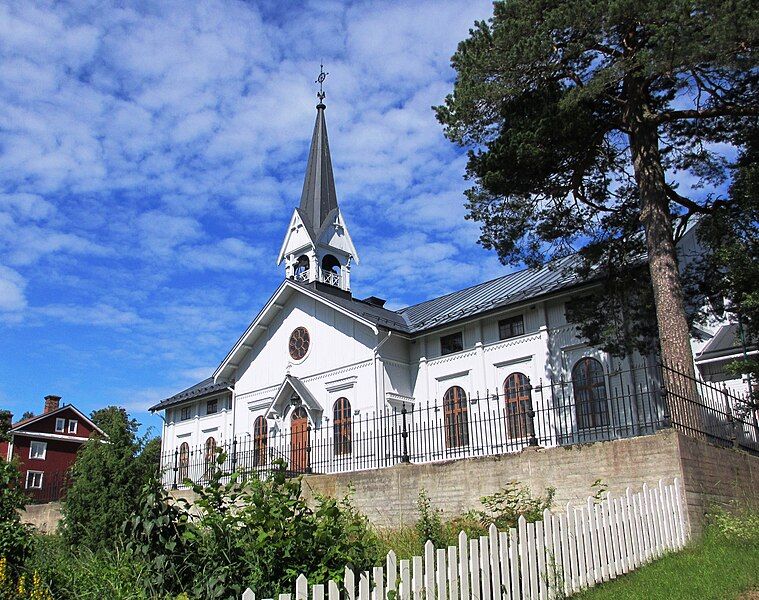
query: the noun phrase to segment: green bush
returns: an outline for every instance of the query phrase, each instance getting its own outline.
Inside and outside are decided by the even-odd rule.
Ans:
[[[750,545],[759,548],[759,511],[744,509],[738,509],[733,506],[732,510],[727,510],[723,508],[715,508],[708,516],[708,521],[712,528],[728,539],[735,543]]]
[[[26,501],[24,493],[20,486],[20,474],[15,462],[7,462],[0,459],[0,558],[5,558],[8,569],[14,574],[18,573],[32,549],[32,543],[31,528],[21,523],[19,511],[24,509]]]
[[[70,545],[95,550],[112,548],[120,533],[122,523],[135,512],[141,488],[157,473],[160,440],[137,437],[139,423],[128,415],[124,409],[112,406],[93,412],[92,419],[108,436],[107,442],[94,435],[80,450],[71,471],[72,483],[63,506],[63,518],[61,524],[61,532]]]
[[[431,500],[426,490],[424,488],[420,490],[417,501],[417,508],[419,517],[416,523],[416,529],[420,540],[423,545],[427,540],[432,541],[436,548],[447,546],[448,538],[444,530],[442,519],[442,510],[432,506]]]
[[[470,512],[470,516],[477,519],[486,528],[493,524],[500,530],[505,530],[516,527],[520,516],[524,516],[528,523],[543,520],[543,513],[545,509],[551,509],[556,488],[550,487],[546,488],[544,496],[533,497],[529,487],[512,480],[495,494],[480,498],[485,510]]]
[[[300,479],[287,479],[284,469],[276,470],[269,479],[261,480],[256,477],[242,482],[238,473],[228,478],[216,467],[207,486],[194,486],[196,500],[190,512],[184,504],[169,500],[164,491],[153,489],[143,496],[140,509],[126,526],[127,547],[131,555],[150,567],[143,578],[146,592],[158,589],[174,594],[185,591],[193,598],[214,599],[238,599],[247,586],[263,597],[273,597],[276,593],[291,589],[297,576],[303,572],[311,582],[342,581],[345,565],[362,571],[380,563],[380,546],[366,519],[353,508],[348,497],[340,501],[326,498],[317,498],[317,506],[312,510],[303,499]],[[217,464],[222,465],[225,458],[221,453]]]

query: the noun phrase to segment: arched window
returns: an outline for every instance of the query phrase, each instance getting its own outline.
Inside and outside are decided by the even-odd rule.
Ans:
[[[351,453],[352,449],[352,433],[351,410],[351,405],[347,398],[341,397],[334,403],[333,412],[333,421],[334,451],[335,455],[346,455]]]
[[[328,254],[323,257],[321,266],[323,271],[330,272],[337,274],[341,273],[340,272],[340,263],[336,257],[330,254]]]
[[[216,455],[216,441],[214,437],[210,437],[205,442],[204,449],[205,476],[209,478],[214,468]]]
[[[572,369],[572,379],[576,408],[576,417],[578,429],[584,429],[609,425],[609,417],[606,384],[605,386],[603,367],[599,361],[589,357],[585,357],[577,362]]]
[[[264,416],[258,416],[254,422],[254,441],[253,466],[262,466],[266,464],[267,459],[268,435],[268,425]]]
[[[310,266],[309,259],[307,255],[301,255],[297,260],[294,267],[294,277],[296,280],[307,279]]]
[[[187,479],[189,475],[189,465],[190,451],[188,442],[184,442],[180,445],[179,454],[178,477],[180,483]]]
[[[468,425],[468,411],[466,394],[464,390],[457,385],[448,389],[445,394],[443,399],[444,409],[444,422],[446,438],[446,447],[451,448],[458,448],[468,446],[469,442]]]
[[[215,461],[216,441],[214,437],[209,437],[205,442],[205,455],[204,453],[206,463],[211,463]]]
[[[529,380],[527,376],[518,372],[510,375],[504,382],[504,395],[506,406],[508,436],[511,438],[522,438],[527,437],[527,423],[528,413],[531,407],[531,402]]]

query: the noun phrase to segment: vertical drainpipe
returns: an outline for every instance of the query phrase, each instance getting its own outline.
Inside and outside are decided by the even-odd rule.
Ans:
[[[235,428],[236,420],[236,406],[235,389],[230,387],[225,388],[230,391],[232,395],[231,405],[230,409],[232,414],[231,426],[232,424],[232,439],[234,439],[236,432]]]

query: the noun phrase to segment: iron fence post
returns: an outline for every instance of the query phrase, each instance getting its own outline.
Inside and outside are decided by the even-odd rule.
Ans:
[[[529,378],[527,378],[527,388],[526,390],[529,401],[527,415],[527,422],[526,420],[528,439],[528,446],[537,447],[538,443],[535,432],[535,424],[534,422],[535,414],[532,395],[533,387]]]
[[[736,421],[733,414],[730,402],[730,396],[726,385],[724,385],[722,391],[725,404],[725,409],[728,421],[730,442],[733,447],[738,446],[737,442]]]
[[[663,409],[662,418],[662,427],[667,428],[672,427],[671,414],[669,408],[669,399],[668,397],[669,393],[666,384],[666,367],[662,365],[660,371],[661,377],[660,392],[660,396]]]
[[[177,481],[178,473],[178,458],[179,450],[175,448],[174,459],[174,468],[173,466],[174,475],[172,487],[172,489],[178,489]]]
[[[232,442],[232,458],[231,463],[232,467],[231,472],[234,473],[236,472],[237,456],[237,438],[235,435]]]
[[[407,415],[406,404],[403,400],[402,407],[402,452],[401,463],[410,463],[410,458],[408,452],[408,446]]]
[[[311,444],[311,426],[310,421],[307,426],[307,433],[306,456],[306,466],[305,470],[306,474],[312,474],[311,457],[311,453],[312,449]]]

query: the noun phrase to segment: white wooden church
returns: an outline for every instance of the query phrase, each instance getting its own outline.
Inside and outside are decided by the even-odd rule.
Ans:
[[[386,309],[380,297],[356,298],[351,293],[352,268],[360,259],[337,199],[325,120],[325,105],[320,97],[300,203],[293,212],[276,260],[285,267],[285,278],[209,378],[151,407],[150,411],[164,411],[163,446],[167,480],[182,480],[223,444],[239,464],[257,467],[282,457],[294,470],[325,471],[382,466],[405,460],[434,460],[456,455],[472,455],[518,450],[528,443],[548,445],[637,434],[642,429],[655,427],[664,415],[660,400],[653,392],[648,375],[655,358],[636,355],[631,361],[614,359],[580,339],[565,317],[565,304],[593,284],[570,278],[560,264],[519,271],[399,310]]]

